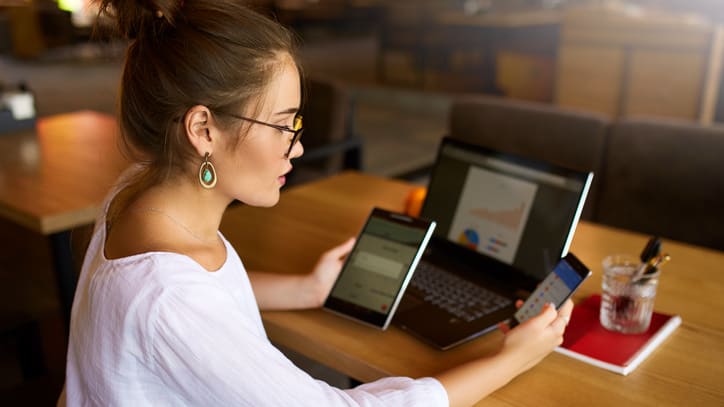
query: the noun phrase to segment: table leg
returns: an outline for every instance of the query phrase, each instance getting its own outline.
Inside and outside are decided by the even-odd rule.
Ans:
[[[51,248],[54,266],[56,274],[61,306],[62,311],[66,328],[69,328],[72,304],[77,280],[71,244],[71,231],[62,231],[50,235]]]

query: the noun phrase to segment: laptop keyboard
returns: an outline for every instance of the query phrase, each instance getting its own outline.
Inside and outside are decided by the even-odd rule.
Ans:
[[[511,304],[511,300],[485,288],[468,281],[429,263],[420,262],[411,281],[411,286],[422,292],[424,300],[435,305],[462,320],[470,322]]]

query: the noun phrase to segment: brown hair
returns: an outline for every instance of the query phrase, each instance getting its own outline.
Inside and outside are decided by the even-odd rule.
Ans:
[[[159,183],[186,170],[191,159],[202,163],[185,136],[183,118],[187,110],[194,105],[204,105],[214,112],[242,111],[251,107],[253,103],[259,103],[270,79],[281,66],[281,54],[286,53],[294,58],[294,46],[291,34],[282,26],[235,0],[100,0],[100,13],[116,19],[120,33],[131,40],[125,59],[120,91],[119,111],[121,131],[127,152],[144,165],[142,171],[134,177],[114,205],[121,211],[141,190]],[[221,114],[214,116],[222,127],[241,126],[236,119]],[[236,140],[230,140],[229,145],[236,145],[242,132],[236,131]]]

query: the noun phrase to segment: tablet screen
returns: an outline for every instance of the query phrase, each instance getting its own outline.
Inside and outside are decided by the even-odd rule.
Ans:
[[[325,303],[325,308],[384,329],[386,328],[409,281],[421,254],[429,239],[435,224],[429,221],[411,217],[375,208],[370,215],[343,267]]]

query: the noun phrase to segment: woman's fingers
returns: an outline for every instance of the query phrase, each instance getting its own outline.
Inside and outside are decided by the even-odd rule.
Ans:
[[[324,255],[338,259],[343,257],[347,255],[352,249],[356,240],[353,236],[341,244],[330,249]]]

